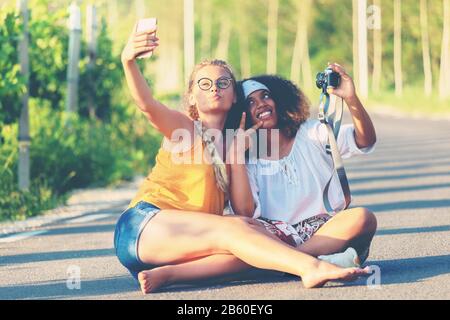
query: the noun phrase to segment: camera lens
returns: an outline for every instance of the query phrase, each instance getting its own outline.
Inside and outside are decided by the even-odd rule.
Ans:
[[[316,79],[316,86],[320,89],[324,88],[323,87],[324,82],[325,78],[325,74],[323,72],[319,72],[318,74],[317,72]]]

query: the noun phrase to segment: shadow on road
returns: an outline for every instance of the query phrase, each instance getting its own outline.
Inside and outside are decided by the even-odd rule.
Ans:
[[[376,235],[377,236],[402,234],[419,233],[441,232],[443,232],[450,231],[450,225],[443,225],[443,226],[421,227],[409,228],[389,229],[381,230],[377,230]]]
[[[81,234],[98,233],[107,232],[111,232],[111,239],[113,239],[113,233],[115,228],[115,224],[111,224],[97,225],[93,224],[95,225],[74,227],[68,226],[60,228],[51,229],[46,233],[39,236],[42,237],[58,235]]]
[[[135,292],[139,297],[140,293],[138,285],[131,275],[92,280],[81,280],[81,288],[69,290],[65,280],[59,280],[54,282],[38,283],[0,287],[0,299],[79,299],[85,297],[93,297],[100,299],[105,296]],[[377,265],[381,271],[381,285],[397,284],[418,282],[433,277],[450,273],[450,255],[434,256],[392,260],[369,261],[367,265]],[[235,287],[252,284],[275,283],[298,281],[297,277],[284,275],[278,272],[259,270],[253,270],[242,274],[208,280],[191,284],[176,285],[164,288],[156,293],[187,292],[210,289],[218,289],[231,286]],[[362,278],[355,282],[337,285],[333,284],[325,289],[348,286],[354,287],[366,285],[366,279]],[[106,250],[102,253],[109,255],[111,250]]]
[[[67,284],[65,280],[47,283],[38,283],[0,287],[0,299],[10,300],[23,299],[77,299],[90,296],[94,296],[101,299],[101,296],[129,292],[133,292],[138,290],[133,278],[124,276],[122,277],[113,277],[97,280],[83,280],[80,285],[80,289],[68,289]]]
[[[391,187],[372,188],[360,189],[352,189],[352,195],[359,196],[365,195],[384,194],[389,194],[397,192],[407,192],[420,191],[436,189],[445,189],[450,188],[450,183],[443,183],[439,184],[421,185]]]
[[[376,204],[369,204],[365,206],[374,212],[377,213],[385,211],[402,210],[429,209],[434,208],[450,208],[450,199],[440,199],[436,200],[428,200],[406,201],[392,202]]]
[[[350,186],[352,185],[370,182],[383,181],[387,181],[392,180],[397,181],[403,179],[422,178],[435,177],[439,177],[450,176],[450,172],[446,171],[439,171],[441,172],[422,173],[402,174],[394,175],[372,176],[353,178],[349,179]]]
[[[84,250],[69,251],[49,252],[43,252],[27,254],[14,255],[6,256],[2,256],[0,266],[15,264],[21,264],[37,262],[41,262],[59,260],[76,259],[96,257],[115,256],[114,249],[110,248],[104,248],[106,249]]]
[[[422,280],[433,277],[450,273],[450,255],[443,255],[439,256],[418,257],[403,259],[370,261],[366,264],[379,266],[381,270],[381,285],[419,282]],[[448,285],[447,283],[443,283],[443,285]]]

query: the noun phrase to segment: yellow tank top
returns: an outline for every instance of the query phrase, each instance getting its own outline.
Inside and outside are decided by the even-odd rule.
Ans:
[[[174,156],[174,153],[164,146],[164,139],[161,147],[158,152],[155,165],[150,173],[140,187],[137,194],[130,203],[129,207],[133,207],[140,201],[149,202],[162,209],[176,209],[188,211],[202,212],[222,215],[224,208],[225,194],[217,187],[213,165],[203,160],[203,156],[207,158],[201,138],[197,137],[192,147],[187,151],[177,152]]]

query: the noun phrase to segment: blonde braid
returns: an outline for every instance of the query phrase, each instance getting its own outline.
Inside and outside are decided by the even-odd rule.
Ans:
[[[214,60],[205,60],[195,66],[193,71],[189,79],[188,89],[184,97],[184,103],[189,116],[194,122],[197,133],[201,137],[212,160],[216,181],[218,188],[224,192],[226,201],[228,198],[228,194],[229,182],[225,165],[211,137],[202,126],[199,121],[199,113],[196,105],[190,105],[188,97],[192,92],[196,75],[199,70],[206,66],[218,66],[226,70],[229,74],[233,81],[232,82],[235,90],[236,80],[231,68],[225,61],[216,59]]]

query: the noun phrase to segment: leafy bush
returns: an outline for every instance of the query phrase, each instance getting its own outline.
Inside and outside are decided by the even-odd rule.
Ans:
[[[77,115],[52,110],[47,100],[30,99],[30,114],[34,115],[30,122],[32,140],[30,151],[32,184],[29,191],[19,191],[17,187],[17,161],[18,157],[17,124],[5,126],[2,131],[4,142],[0,147],[0,180],[0,219],[22,219],[36,214],[61,202],[68,191],[89,186],[101,186],[132,179],[136,173],[146,173],[158,150],[161,137],[152,129],[142,116],[138,116],[124,120],[114,115],[110,123],[105,123],[97,119],[85,119]]]
[[[17,45],[21,32],[20,20],[13,12],[0,12],[0,108],[0,219],[23,219],[53,207],[64,200],[70,190],[91,186],[103,186],[130,179],[136,174],[146,173],[159,147],[160,135],[153,130],[143,116],[122,96],[123,75],[119,57],[113,54],[111,41],[107,35],[106,25],[103,20],[97,43],[99,47],[93,69],[87,69],[88,58],[86,44],[82,42],[80,59],[79,114],[66,114],[65,108],[68,37],[66,24],[67,10],[54,9],[49,13],[48,1],[40,0],[32,7],[29,24],[30,94],[29,106],[31,143],[30,147],[31,183],[28,191],[18,190],[17,181],[18,153],[18,120],[20,113],[20,96],[25,91],[24,81],[19,72]],[[94,112],[90,112],[88,105],[89,94],[94,102]]]
[[[14,13],[0,12],[0,92],[0,128],[2,123],[7,124],[16,121],[20,114],[20,95],[24,92],[25,88],[24,84],[25,82],[23,78],[20,74],[20,66],[18,62],[17,48],[20,31],[20,26],[17,17]]]
[[[120,57],[113,54],[112,42],[107,33],[106,21],[102,19],[99,35],[97,39],[97,56],[91,69],[88,68],[89,58],[85,42],[83,43],[82,54],[80,62],[79,97],[79,114],[84,117],[94,117],[106,121],[110,121],[113,104],[113,94],[117,91],[123,80],[123,74],[121,66]],[[92,110],[89,110],[89,97],[92,97]]]

